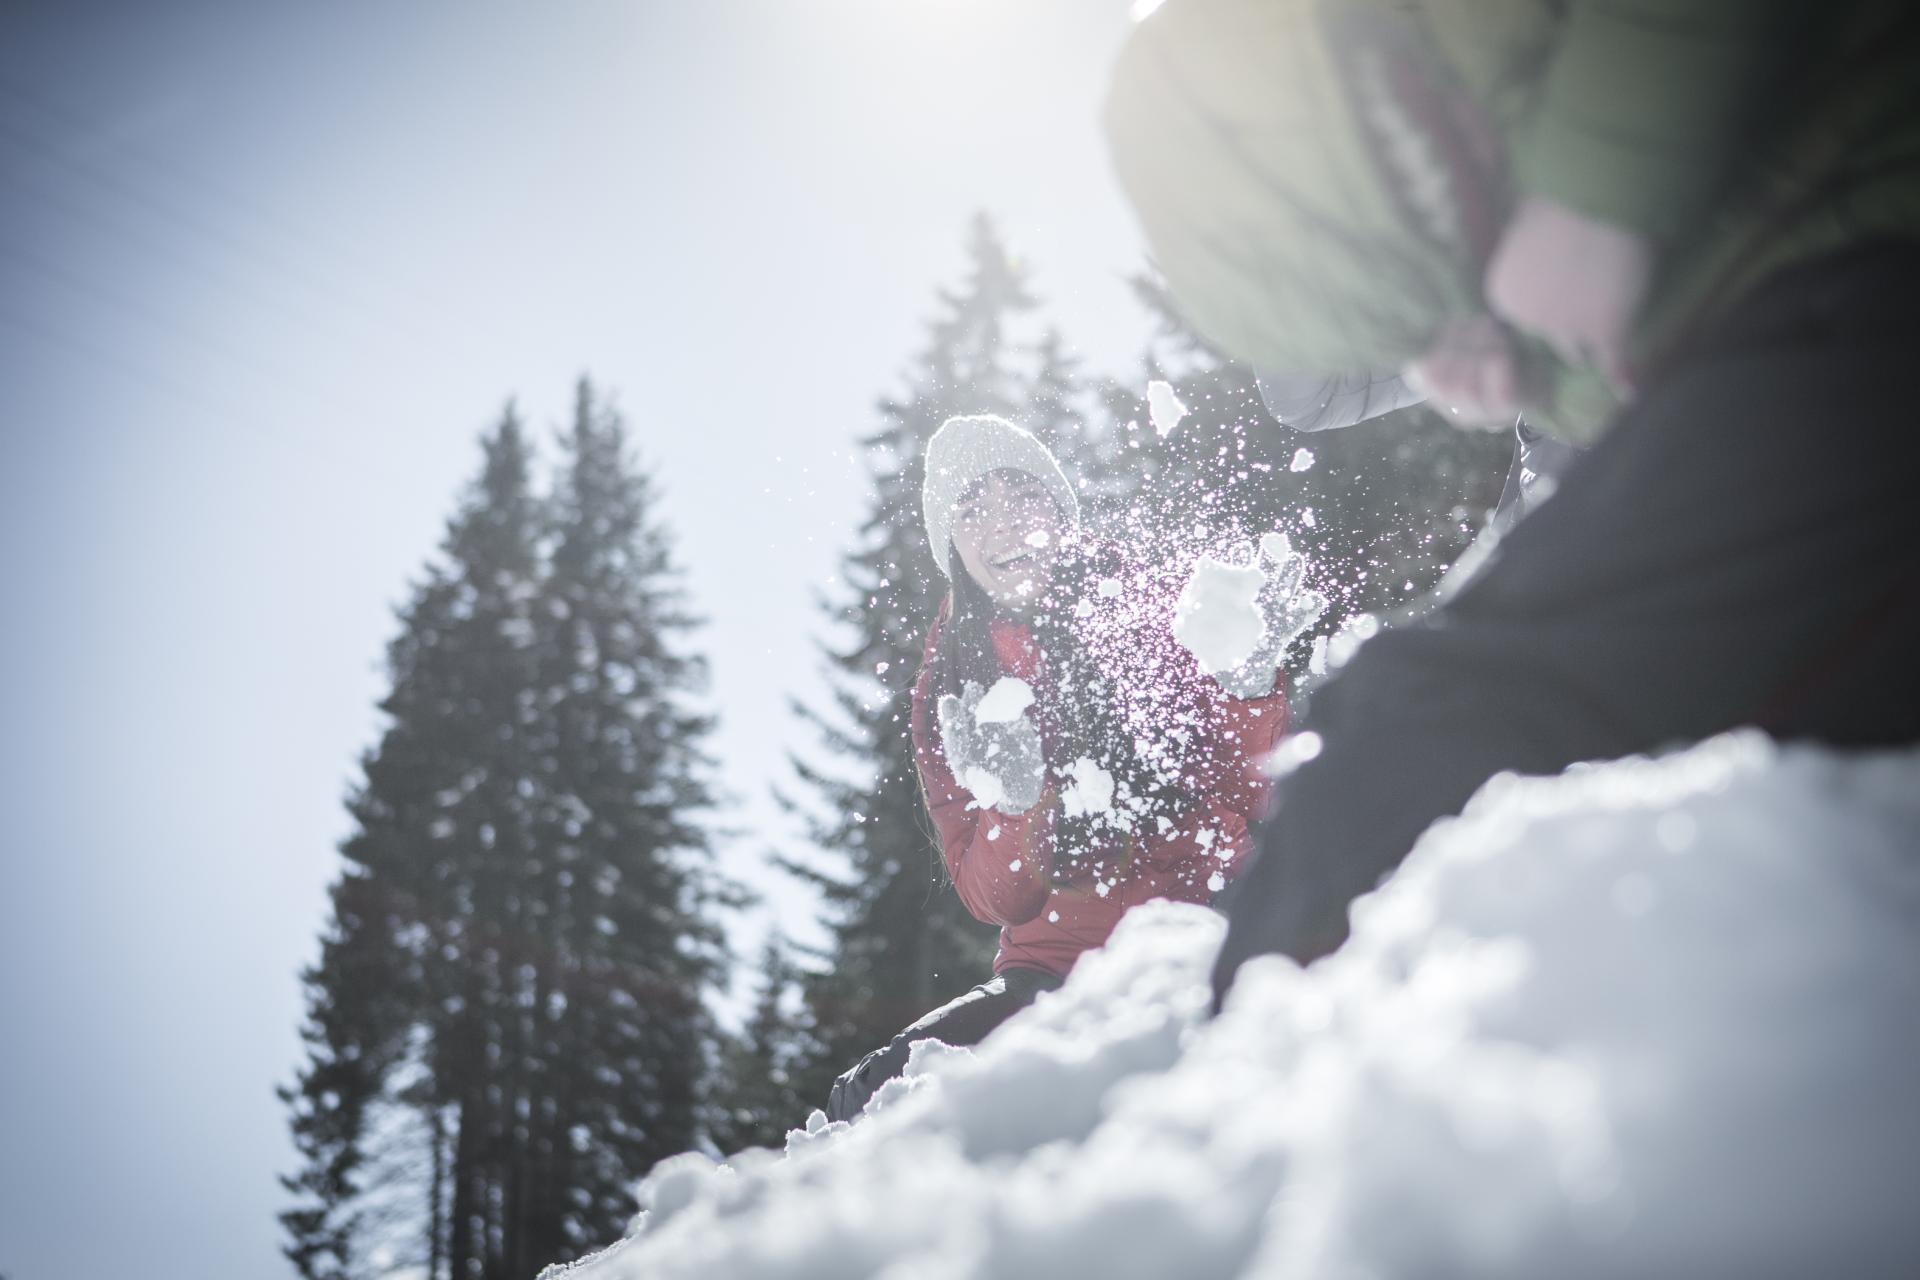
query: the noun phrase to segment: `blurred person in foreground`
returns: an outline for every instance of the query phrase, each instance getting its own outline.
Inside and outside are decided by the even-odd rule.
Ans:
[[[1457,594],[1423,621],[1373,638],[1315,698],[1308,723],[1319,749],[1279,782],[1254,863],[1235,886],[1214,985],[1221,999],[1246,958],[1275,951],[1309,962],[1345,940],[1347,905],[1400,863],[1419,833],[1502,770],[1538,775],[1755,724],[1776,736],[1868,747],[1920,738],[1919,442],[1907,371],[1920,317],[1920,10],[1900,3],[1626,0],[1524,4],[1170,0],[1139,23],[1117,66],[1105,116],[1115,165],[1168,283],[1193,324],[1232,355],[1280,378],[1390,370],[1456,423],[1529,426],[1585,451]]]

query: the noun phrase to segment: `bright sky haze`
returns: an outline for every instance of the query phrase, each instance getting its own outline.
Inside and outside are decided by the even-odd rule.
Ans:
[[[579,374],[615,395],[660,486],[712,669],[722,787],[736,799],[724,866],[772,896],[743,939],[773,920],[802,931],[813,904],[760,868],[762,849],[792,837],[767,797],[807,735],[785,708],[817,690],[815,598],[859,520],[866,488],[852,447],[922,341],[937,287],[958,280],[968,217],[984,208],[1031,267],[1048,312],[1098,371],[1132,369],[1148,327],[1123,285],[1142,250],[1107,166],[1096,123],[1108,66],[1128,21],[1125,0],[639,0],[586,4],[14,5],[0,19],[0,555],[5,829],[0,862],[0,1271],[10,1280],[73,1280],[127,1268],[149,1280],[289,1277],[276,1220],[295,1161],[274,1089],[297,1069],[300,968],[315,956],[358,755],[377,739],[384,645],[501,408],[512,397],[545,447],[566,418]]]

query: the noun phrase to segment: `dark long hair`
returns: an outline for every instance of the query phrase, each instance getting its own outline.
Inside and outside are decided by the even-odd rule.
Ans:
[[[1215,704],[1193,659],[1170,635],[1172,597],[1147,569],[1129,564],[1117,550],[1076,534],[1065,539],[1048,583],[1027,618],[1041,660],[1034,707],[1042,725],[1049,782],[1062,786],[1076,761],[1089,758],[1115,779],[1114,812],[1056,816],[1052,876],[1064,884],[1110,874],[1131,840],[1155,833],[1190,809],[1202,781],[1184,760],[1185,748],[1208,740],[1207,723]],[[936,693],[960,695],[969,681],[986,690],[1004,673],[990,631],[1001,611],[950,551],[951,588],[931,662]],[[1100,589],[1109,578],[1121,587],[1117,593]]]

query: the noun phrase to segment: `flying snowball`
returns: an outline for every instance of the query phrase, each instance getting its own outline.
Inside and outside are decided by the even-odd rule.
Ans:
[[[1236,668],[1250,657],[1264,635],[1265,621],[1255,601],[1268,576],[1258,565],[1233,565],[1202,555],[1177,600],[1172,635],[1195,656],[1203,672],[1211,674]]]

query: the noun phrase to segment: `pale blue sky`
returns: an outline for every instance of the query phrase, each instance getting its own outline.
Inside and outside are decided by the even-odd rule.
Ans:
[[[1100,150],[1095,121],[1105,70],[1126,22],[1125,0],[703,0],[539,5],[9,5],[0,17],[0,546],[0,789],[0,1273],[21,1280],[136,1274],[151,1280],[281,1277],[275,1175],[294,1166],[274,1088],[296,1068],[299,967],[313,956],[356,755],[375,738],[382,654],[400,603],[478,459],[474,439],[513,395],[545,439],[583,370],[617,393],[657,474],[705,631],[723,726],[716,745],[746,838],[726,852],[729,869],[768,889],[757,851],[790,835],[766,799],[788,748],[809,744],[784,705],[813,688],[811,589],[831,575],[862,503],[850,446],[919,343],[935,287],[957,277],[967,216],[984,206],[1033,265],[1052,314],[1100,369],[1128,366],[1146,329],[1120,281],[1141,252]],[[811,906],[787,889],[771,908],[797,929]]]

